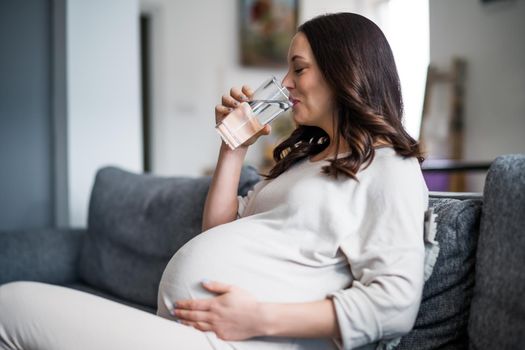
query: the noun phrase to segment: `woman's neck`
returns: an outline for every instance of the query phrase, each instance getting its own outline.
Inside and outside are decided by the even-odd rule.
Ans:
[[[337,148],[334,142],[330,141],[330,143],[324,150],[310,158],[312,162],[313,161],[323,160],[324,159],[335,156],[336,152],[338,154],[346,153],[350,151],[350,149],[347,144],[346,142],[342,142],[342,140],[340,140],[339,147]]]
[[[350,148],[344,139],[340,137],[339,143],[339,147],[337,148],[334,142],[330,138],[330,143],[324,150],[310,158],[312,162],[325,159],[330,157],[334,157],[336,154],[344,154],[350,152]],[[373,148],[383,147],[387,146],[388,147],[392,146],[392,144],[386,140],[382,138],[378,138],[373,144]]]

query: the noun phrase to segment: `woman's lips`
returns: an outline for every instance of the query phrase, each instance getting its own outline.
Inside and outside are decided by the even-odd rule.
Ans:
[[[292,98],[289,99],[292,104],[292,106],[294,106],[300,102],[299,100]]]

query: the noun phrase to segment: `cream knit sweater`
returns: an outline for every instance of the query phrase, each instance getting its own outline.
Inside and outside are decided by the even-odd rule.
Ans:
[[[238,220],[215,227],[195,237],[176,253],[165,270],[159,288],[159,316],[171,317],[162,306],[162,297],[166,296],[172,300],[192,298],[206,298],[212,296],[200,286],[200,280],[207,279],[236,285],[250,291],[261,301],[291,303],[333,298],[342,339],[259,338],[241,342],[225,342],[208,332],[209,341],[218,349],[288,349],[373,348],[379,339],[396,337],[409,331],[414,323],[420,303],[424,278],[424,252],[423,230],[424,214],[428,205],[428,193],[417,159],[400,157],[390,148],[379,148],[371,165],[357,173],[359,181],[341,177],[337,180],[321,173],[322,166],[327,165],[327,161],[312,162],[307,159],[294,166],[274,180],[262,181],[244,198],[239,198]]]

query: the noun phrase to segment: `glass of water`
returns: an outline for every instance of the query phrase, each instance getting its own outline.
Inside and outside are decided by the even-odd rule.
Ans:
[[[223,140],[232,150],[237,148],[256,134],[274,119],[282,113],[289,109],[292,105],[289,99],[289,94],[286,88],[282,87],[275,77],[272,76],[256,89],[250,100],[242,103],[216,125],[216,129]]]

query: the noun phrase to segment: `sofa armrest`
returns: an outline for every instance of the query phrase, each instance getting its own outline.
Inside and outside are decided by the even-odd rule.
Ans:
[[[20,280],[27,280],[58,284],[70,283],[77,280],[77,262],[82,242],[85,235],[85,229],[59,229],[50,228],[46,229],[23,230],[0,232],[0,284]]]

